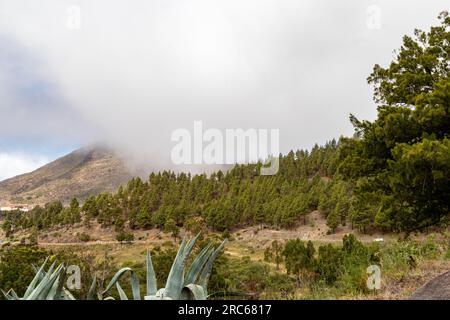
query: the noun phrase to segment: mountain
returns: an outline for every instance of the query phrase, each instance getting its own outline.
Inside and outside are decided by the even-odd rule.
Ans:
[[[59,200],[66,203],[73,197],[84,199],[90,195],[105,191],[114,191],[122,184],[126,183],[133,175],[122,160],[114,151],[101,147],[87,147],[76,150],[30,173],[23,174],[0,182],[0,205],[4,206],[21,204],[24,205],[31,205],[44,204],[49,201],[55,200]]]

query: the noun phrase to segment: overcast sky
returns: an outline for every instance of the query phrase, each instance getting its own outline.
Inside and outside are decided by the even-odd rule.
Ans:
[[[386,65],[393,58],[393,50],[399,47],[403,34],[411,34],[416,27],[427,29],[437,22],[437,13],[448,8],[448,0],[420,1],[379,1],[221,0],[178,1],[172,0],[120,1],[105,0],[67,1],[0,0],[0,180],[31,170],[77,147],[100,141],[109,143],[131,157],[144,159],[156,168],[170,167],[171,132],[178,128],[192,129],[194,120],[202,120],[206,128],[280,128],[280,147],[282,152],[311,146],[344,135],[351,135],[353,131],[348,119],[349,112],[364,120],[376,117],[376,106],[372,100],[372,91],[366,79],[375,63]]]

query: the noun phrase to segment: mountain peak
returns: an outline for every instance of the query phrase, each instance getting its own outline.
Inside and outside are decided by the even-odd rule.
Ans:
[[[106,147],[94,145],[80,148],[37,169],[29,173],[23,174],[0,182],[0,205],[15,205],[20,204],[31,205],[44,204],[50,201],[57,200],[67,203],[73,197],[84,199],[90,195],[94,195],[100,192],[116,190],[120,185],[126,183],[132,176],[122,159],[112,150]]]

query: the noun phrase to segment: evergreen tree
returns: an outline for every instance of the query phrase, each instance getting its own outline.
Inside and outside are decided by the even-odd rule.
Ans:
[[[450,18],[446,11],[438,16],[442,24],[432,27],[429,31],[415,30],[414,37],[404,36],[402,45],[395,58],[386,69],[376,64],[368,80],[375,88],[374,100],[379,103],[377,119],[373,122],[359,120],[351,115],[351,120],[355,128],[357,138],[343,140],[340,155],[339,171],[349,179],[357,180],[356,196],[353,200],[353,220],[363,227],[375,221],[379,227],[408,232],[438,224],[448,218],[450,193],[449,189],[450,173],[448,166],[448,140],[450,124],[450,70],[449,66],[450,38]],[[377,198],[378,205],[374,205],[373,198]]]

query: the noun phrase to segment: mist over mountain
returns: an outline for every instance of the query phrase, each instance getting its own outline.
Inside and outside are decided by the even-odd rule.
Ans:
[[[194,174],[209,173],[219,170],[226,170],[232,167],[231,165],[190,165],[178,166],[168,163],[164,166],[153,163],[147,156],[140,157],[133,153],[127,153],[125,149],[120,150],[103,144],[96,144],[80,148],[41,167],[31,172],[0,181],[0,205],[13,205],[21,204],[34,206],[38,204],[43,205],[50,201],[59,200],[66,204],[74,197],[83,200],[90,195],[96,195],[102,192],[113,192],[121,185],[125,184],[133,177],[140,177],[146,180],[150,173],[165,170],[171,170],[177,172],[190,172]]]
[[[83,199],[92,194],[96,194],[100,192],[116,190],[118,186],[126,182],[133,176],[142,175],[143,171],[127,167],[123,159],[114,151],[105,147],[93,146],[77,149],[69,154],[49,163],[42,167],[32,172],[20,175],[0,182],[0,204],[4,205],[13,204],[28,204],[32,205],[41,204],[57,199],[67,203],[73,197]]]

